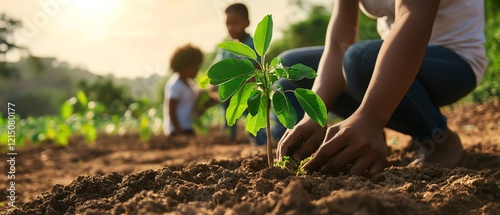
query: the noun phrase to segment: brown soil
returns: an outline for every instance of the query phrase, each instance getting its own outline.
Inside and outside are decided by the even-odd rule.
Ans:
[[[142,144],[137,136],[101,136],[95,145],[88,145],[76,138],[72,140],[69,147],[58,147],[47,144],[36,146],[28,146],[18,151],[16,167],[16,210],[5,206],[0,208],[0,213],[13,214],[248,214],[493,214],[500,214],[500,105],[497,100],[480,105],[458,105],[445,108],[443,112],[449,117],[449,126],[460,134],[466,151],[459,167],[448,169],[437,167],[430,168],[406,167],[415,157],[415,153],[406,151],[409,137],[391,131],[387,132],[388,145],[392,148],[388,160],[393,165],[371,179],[341,174],[333,175],[314,174],[297,176],[290,170],[273,167],[268,169],[263,147],[253,147],[248,144],[230,143],[214,134],[210,137],[200,137],[188,143],[179,139],[168,139],[164,137],[156,137]],[[6,189],[1,189],[0,200],[8,203]],[[5,161],[0,166],[5,173],[9,171]],[[7,177],[0,177],[0,184],[7,184]]]

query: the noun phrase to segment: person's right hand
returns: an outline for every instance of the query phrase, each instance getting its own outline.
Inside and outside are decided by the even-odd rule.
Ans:
[[[311,119],[306,115],[294,128],[286,131],[281,139],[278,144],[277,157],[279,161],[284,156],[290,156],[297,160],[299,159],[301,160],[312,155],[319,147],[322,143],[327,129],[326,127],[322,127],[317,123]]]

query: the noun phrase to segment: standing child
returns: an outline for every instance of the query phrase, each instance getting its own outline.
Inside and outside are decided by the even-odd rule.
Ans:
[[[226,17],[226,24],[227,30],[233,41],[238,41],[243,43],[255,50],[253,40],[253,38],[246,32],[246,28],[250,25],[249,14],[247,7],[243,4],[239,3],[235,3],[227,7],[225,11]],[[221,60],[229,58],[233,58],[238,59],[239,57],[233,54],[226,50],[220,49],[215,60],[213,61],[217,62]],[[233,141],[236,137],[236,125],[225,127],[230,129],[230,136]],[[222,103],[225,112],[229,104],[229,100],[225,101],[227,102]],[[258,68],[258,63],[254,62],[255,67]],[[226,121],[223,125],[227,126]]]
[[[255,49],[254,47],[253,38],[246,32],[246,28],[250,25],[249,14],[247,7],[243,4],[239,3],[235,3],[227,7],[225,11],[226,17],[226,26],[227,30],[233,41],[238,41],[243,43],[250,47],[250,48]],[[237,59],[240,58],[228,51],[220,49],[215,60],[216,63],[221,60],[229,58],[233,58]],[[258,64],[255,62],[256,66]]]
[[[174,53],[170,61],[170,68],[175,72],[166,84],[164,90],[165,94],[164,99],[164,107],[163,111],[164,119],[164,131],[165,135],[175,136],[176,135],[185,135],[194,136],[195,134],[193,127],[193,119],[199,90],[193,80],[201,66],[203,59],[203,54],[199,49],[190,45],[186,45],[178,48]]]

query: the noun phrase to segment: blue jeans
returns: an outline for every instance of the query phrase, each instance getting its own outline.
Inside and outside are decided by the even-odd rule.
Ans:
[[[466,95],[476,87],[475,75],[470,65],[458,55],[452,51],[440,46],[428,46],[424,58],[416,78],[389,120],[387,127],[411,136],[415,141],[423,141],[430,138],[435,138],[447,129],[447,121],[445,116],[440,112],[439,107],[453,103]],[[383,42],[382,40],[369,40],[354,44],[345,52],[343,60],[344,77],[348,86],[330,106],[331,111],[337,115],[347,118],[358,108],[366,91],[372,75],[380,48]],[[301,63],[317,69],[323,51],[323,47],[313,47],[311,48],[303,48],[285,52],[280,56],[287,67],[297,63]],[[285,89],[306,88],[310,89],[312,85],[311,81],[294,82],[287,80],[278,80]],[[303,116],[304,112],[292,94],[288,94],[299,116],[300,120]],[[273,136],[278,139],[282,136],[285,130],[280,124],[276,123]]]

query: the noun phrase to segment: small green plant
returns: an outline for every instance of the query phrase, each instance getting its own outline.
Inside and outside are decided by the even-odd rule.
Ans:
[[[254,37],[255,51],[243,43],[231,41],[222,43],[217,46],[245,59],[225,59],[211,66],[207,74],[211,84],[219,87],[219,96],[221,101],[231,100],[226,112],[227,125],[234,125],[237,119],[241,117],[244,111],[248,108],[249,114],[246,119],[246,130],[255,135],[262,128],[266,127],[268,165],[272,166],[273,158],[271,146],[270,123],[270,115],[271,105],[280,122],[287,128],[293,128],[297,122],[297,113],[287,97],[286,92],[293,93],[304,110],[311,118],[322,126],[326,126],[327,114],[326,108],[320,97],[310,90],[301,88],[291,91],[284,91],[280,85],[274,83],[279,79],[284,78],[291,80],[312,79],[316,77],[316,71],[302,64],[297,64],[286,68],[278,56],[269,63],[265,57],[272,38],[273,30],[273,21],[271,15],[267,15],[257,26]],[[260,69],[256,69],[251,60],[257,62]],[[257,61],[260,55],[260,62]]]
[[[291,164],[293,161],[290,156],[284,156],[281,160],[275,163],[274,164],[275,167],[278,167],[287,168],[288,164]]]
[[[307,162],[311,160],[312,157],[310,156],[306,158],[301,161],[300,162],[298,166],[296,171],[296,175],[302,175],[307,174],[307,172],[303,167]]]
[[[312,157],[308,157],[304,159],[299,162],[294,161],[290,156],[284,156],[281,160],[281,161],[275,163],[274,166],[283,168],[287,168],[293,170],[297,176],[299,175],[303,175],[307,174],[307,171],[303,169],[303,167],[311,158]],[[297,164],[298,162],[298,166]]]
[[[162,133],[163,129],[161,112],[154,108],[150,108],[147,102],[140,100],[129,105],[126,112],[122,115],[114,114],[112,115],[106,114],[106,107],[102,104],[96,101],[90,100],[83,91],[78,91],[75,96],[63,102],[60,107],[60,114],[56,116],[52,115],[47,115],[39,117],[35,117],[29,116],[22,119],[20,115],[16,115],[16,146],[22,146],[28,143],[39,144],[37,143],[48,142],[63,146],[68,146],[70,138],[74,136],[81,136],[90,144],[95,143],[98,138],[99,134],[123,135],[128,132],[138,133],[142,141],[147,142],[152,135],[156,135]],[[7,127],[0,127],[0,145],[7,145],[9,137],[7,131]],[[0,113],[0,124],[4,124],[9,120]],[[1,148],[6,149],[7,147]]]

